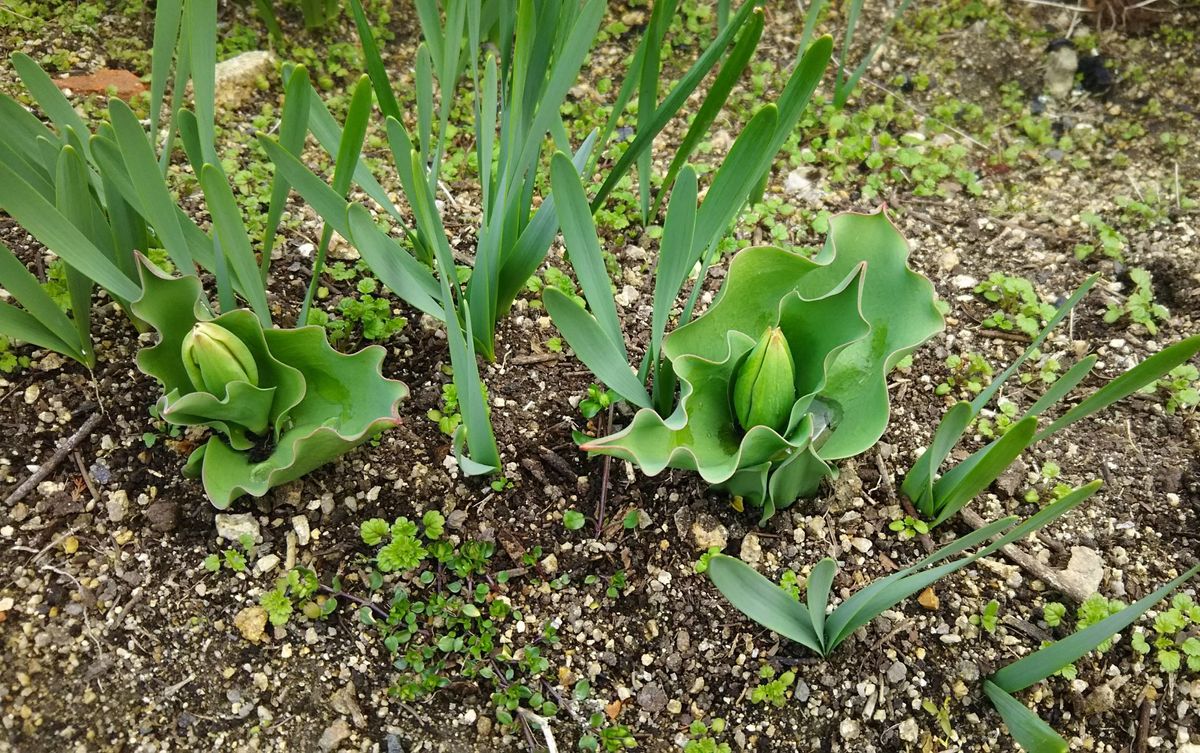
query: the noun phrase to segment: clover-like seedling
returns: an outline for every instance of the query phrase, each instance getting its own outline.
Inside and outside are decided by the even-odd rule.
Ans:
[[[830,237],[824,249],[813,259],[773,246],[747,248],[733,258],[721,296],[707,312],[667,336],[661,350],[681,384],[679,403],[669,416],[648,408],[639,411],[629,426],[610,436],[584,442],[583,449],[631,460],[650,476],[670,467],[698,471],[705,481],[761,507],[764,520],[802,496],[814,494],[821,480],[837,473],[831,462],[864,452],[881,437],[890,412],[885,377],[900,360],[943,327],[930,282],[907,266],[907,243],[882,211],[872,214],[842,214],[831,219]]]
[[[403,383],[384,378],[379,369],[385,351],[377,345],[347,356],[331,348],[320,326],[285,329],[266,328],[252,312],[239,308],[214,317],[196,277],[168,278],[143,258],[140,267],[143,295],[131,305],[135,315],[158,330],[158,342],[138,353],[139,368],[159,381],[164,393],[157,405],[158,414],[169,424],[210,427],[214,434],[188,458],[184,473],[201,479],[213,505],[223,509],[242,494],[261,496],[274,486],[294,480],[399,422],[396,406],[409,392]]]

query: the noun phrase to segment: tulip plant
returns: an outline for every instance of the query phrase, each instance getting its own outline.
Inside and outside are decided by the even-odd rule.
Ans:
[[[97,364],[90,333],[93,286],[98,284],[142,328],[156,328],[161,341],[139,353],[138,365],[164,385],[158,413],[169,424],[209,426],[215,433],[191,457],[184,472],[202,478],[211,502],[222,509],[243,493],[261,496],[271,487],[298,477],[398,422],[395,407],[407,388],[380,375],[381,347],[346,356],[331,349],[322,328],[274,329],[267,294],[270,255],[288,186],[276,177],[259,260],[214,146],[213,103],[216,27],[216,0],[161,0],[156,9],[151,91],[152,122],[156,125],[173,59],[175,88],[161,150],[126,102],[111,100],[107,120],[92,133],[60,90],[32,59],[17,53],[12,61],[23,83],[51,121],[52,130],[12,98],[0,95],[0,125],[7,137],[0,145],[0,207],[65,263],[71,316],[63,312],[13,253],[0,243],[0,284],[19,306],[0,301],[0,334],[63,353],[90,368]],[[177,134],[194,171],[213,221],[207,232],[176,204],[166,177]],[[294,113],[307,110],[307,74],[300,68],[292,76],[297,91],[279,132],[288,149],[298,150],[307,129]],[[204,297],[196,268],[213,273],[219,307]],[[172,280],[146,260],[152,255],[181,274]],[[190,80],[196,112],[182,108],[181,95]]]
[[[132,304],[134,314],[158,330],[159,342],[138,354],[138,367],[158,380],[165,391],[157,406],[158,415],[171,424],[210,427],[215,433],[189,456],[184,473],[201,479],[213,505],[223,509],[243,493],[261,497],[269,488],[296,479],[399,422],[396,406],[409,392],[403,383],[383,378],[379,369],[386,350],[375,345],[348,356],[329,346],[322,328],[313,326],[291,329],[266,328],[248,309],[237,309],[213,316],[197,277],[169,278],[144,261],[141,268],[142,296]]]
[[[648,395],[618,349],[616,334],[606,335],[600,322],[564,296],[547,290],[546,307],[580,358],[622,397],[641,408],[627,427],[609,436],[585,440],[582,449],[630,460],[651,476],[671,467],[698,471],[705,481],[761,507],[764,521],[802,496],[814,494],[821,480],[836,474],[832,461],[860,453],[872,446],[884,432],[889,412],[886,377],[897,362],[943,327],[931,283],[907,266],[908,245],[883,212],[841,215],[832,218],[826,247],[813,259],[777,247],[746,248],[733,258],[717,301],[705,313],[666,336],[661,345],[662,361],[656,368],[656,382],[680,381],[679,400],[671,407]],[[663,239],[664,247],[676,241],[674,233],[689,234],[672,220],[677,206],[673,195]],[[568,234],[568,246],[578,271],[581,257]],[[655,300],[655,319],[671,303]]]
[[[313,133],[326,151],[337,156],[331,187],[313,173],[283,141],[262,136],[261,143],[278,171],[330,226],[354,244],[379,280],[410,305],[445,323],[454,377],[463,409],[463,424],[455,442],[460,467],[467,473],[487,473],[499,468],[499,455],[482,397],[476,354],[495,360],[495,329],[546,257],[562,220],[557,195],[534,196],[545,184],[540,168],[551,149],[564,157],[574,180],[601,178],[596,194],[586,201],[589,215],[599,210],[620,181],[636,168],[644,224],[653,222],[667,188],[673,184],[721,111],[757,47],[765,21],[762,0],[745,0],[670,89],[661,86],[661,51],[679,0],[656,0],[605,124],[573,146],[561,112],[595,42],[606,5],[602,0],[417,0],[416,9],[422,37],[414,67],[415,109],[403,111],[360,1],[348,3],[360,37],[365,62],[404,197],[412,211],[411,225],[367,171],[356,167],[358,154],[338,138],[325,108],[313,102]],[[452,106],[460,84],[469,79],[472,93],[475,160],[481,205],[470,270],[464,287],[447,236],[441,180]],[[833,41],[823,37],[803,58],[776,103],[763,108],[755,122],[752,165],[744,165],[727,187],[747,195],[760,190],[773,157],[791,133],[829,59]],[[714,70],[712,81],[673,156],[657,197],[651,198],[654,141]],[[618,121],[636,96],[636,135],[606,169],[600,157],[618,144]],[[703,237],[720,239],[745,201],[726,196]],[[382,209],[396,233],[386,232],[366,206],[347,200],[351,177]],[[352,102],[343,133],[355,131],[361,120]],[[323,258],[319,247],[312,284],[316,286]],[[356,89],[354,102],[366,100]]]
[[[829,609],[831,587],[837,572],[837,562],[827,557],[814,566],[807,579],[806,602],[802,604],[786,589],[770,581],[740,559],[721,554],[711,556],[707,572],[712,581],[733,606],[759,624],[826,657],[859,629],[904,599],[979,559],[1036,532],[1087,500],[1100,488],[1102,482],[1094,481],[1073,491],[1019,524],[1015,516],[1006,517],[954,540],[913,565],[879,579],[860,589],[833,609]],[[980,547],[972,553],[955,559],[950,558],[974,547]]]

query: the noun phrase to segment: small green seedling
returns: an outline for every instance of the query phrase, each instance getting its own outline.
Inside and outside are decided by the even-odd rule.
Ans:
[[[998,622],[998,614],[1000,606],[998,600],[990,600],[979,614],[970,616],[969,621],[972,625],[978,626],[990,634],[995,632]]]
[[[1151,335],[1157,335],[1159,321],[1166,321],[1169,317],[1169,311],[1163,306],[1155,302],[1151,274],[1144,269],[1134,268],[1129,271],[1129,276],[1134,288],[1123,301],[1110,303],[1104,317],[1105,323],[1115,323],[1126,315],[1133,322],[1142,326]]]
[[[784,706],[788,699],[788,692],[794,683],[796,675],[794,671],[790,670],[778,674],[770,665],[764,665],[759,672],[759,677],[764,681],[755,687],[751,692],[750,701],[757,704],[766,702],[780,708]]]

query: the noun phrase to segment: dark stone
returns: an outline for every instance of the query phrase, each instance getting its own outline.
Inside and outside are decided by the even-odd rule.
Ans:
[[[146,515],[151,527],[155,531],[166,533],[176,529],[179,519],[179,505],[173,502],[160,501],[154,503],[147,508]]]
[[[1097,53],[1079,58],[1078,70],[1082,75],[1082,87],[1093,94],[1106,95],[1111,92],[1115,84],[1115,73],[1108,65],[1108,60],[1102,55]]]

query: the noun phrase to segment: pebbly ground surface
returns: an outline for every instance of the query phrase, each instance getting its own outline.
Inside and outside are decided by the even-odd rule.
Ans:
[[[541,731],[498,724],[487,691],[466,680],[413,702],[388,694],[399,680],[384,645],[347,605],[322,621],[296,615],[285,627],[253,630],[240,619],[293,561],[368,597],[362,520],[442,511],[452,537],[497,541],[493,570],[524,571],[497,588],[522,615],[500,625],[499,641],[517,651],[550,622],[561,640],[546,649],[548,686],[563,702],[551,726],[560,750],[573,749],[591,713],[627,728],[641,750],[681,749],[694,719],[727,721],[716,740],[747,751],[1009,751],[1015,748],[981,691],[981,678],[1074,626],[1075,604],[1005,558],[987,558],[882,615],[825,662],[757,627],[729,606],[694,566],[705,545],[718,544],[776,578],[790,568],[801,580],[822,556],[838,559],[837,599],[923,555],[922,544],[888,529],[903,514],[893,491],[970,375],[946,365],[949,356],[979,355],[997,371],[1020,353],[1028,339],[985,323],[997,307],[974,291],[993,272],[1024,277],[1052,304],[1097,270],[1103,280],[1006,399],[1027,407],[1050,357],[1068,364],[1089,350],[1101,356],[1096,373],[1107,378],[1198,328],[1197,162],[1198,11],[1169,4],[1139,24],[1098,29],[1089,15],[1027,4],[942,0],[906,15],[843,113],[818,105],[779,159],[766,199],[737,229],[743,241],[820,244],[823,212],[866,210],[885,202],[912,246],[912,266],[930,277],[949,309],[946,329],[891,378],[892,420],[878,448],[841,464],[841,478],[764,525],[684,472],[646,478],[620,463],[586,458],[575,450],[570,430],[598,431],[572,407],[591,380],[579,362],[546,346],[555,333],[528,293],[500,327],[497,361],[483,369],[510,489],[459,475],[446,437],[425,415],[441,403],[446,341],[416,314],[389,340],[386,372],[413,388],[399,428],[300,481],[219,515],[179,470],[193,437],[164,437],[147,411],[157,387],[132,365],[138,336],[110,305],[96,317],[102,360],[94,374],[51,354],[18,347],[31,361],[0,384],[0,473],[6,495],[94,415],[94,427],[34,491],[0,507],[1,748],[14,751],[321,750],[527,751],[544,743]],[[1136,396],[1040,445],[972,506],[984,518],[1033,512],[1055,483],[1104,478],[1098,497],[1022,547],[1052,567],[1067,568],[1074,546],[1097,552],[1099,593],[1129,603],[1195,563],[1200,539],[1200,420],[1186,406],[1168,415],[1163,392]],[[1200,741],[1200,676],[1185,667],[1171,673],[1131,650],[1128,631],[1109,651],[1078,661],[1075,678],[1054,677],[1020,696],[1079,750],[1193,752]],[[152,18],[135,3],[68,9],[29,1],[0,11],[26,19],[0,32],[0,46],[33,54],[57,75],[123,67],[144,75]],[[700,163],[716,164],[763,91],[777,91],[794,55],[802,17],[772,3],[759,59],[703,148]],[[634,351],[643,346],[657,239],[637,227],[633,206],[618,206],[602,228],[620,267],[621,308]],[[1068,34],[1108,56],[1117,74],[1111,91],[1042,99],[1047,43]],[[311,35],[289,11],[280,18],[296,35],[279,56],[318,61],[335,105],[356,73],[352,29],[343,21]],[[627,53],[645,8],[616,6],[572,105],[581,125],[614,93],[602,85]],[[282,87],[271,69],[239,106],[221,113],[223,153],[262,184],[250,136],[277,113]],[[271,288],[286,321],[301,297],[319,220],[296,202]],[[1133,293],[1132,267],[1152,272],[1154,298],[1170,311],[1153,334],[1127,317],[1106,323],[1104,312]],[[236,6],[222,9],[222,53],[267,45],[256,19]],[[256,540],[245,572],[205,570],[204,558],[235,546],[220,535],[236,522]],[[399,76],[410,75],[415,41],[403,7],[392,12],[388,63]],[[1123,237],[1122,261],[1075,250],[1100,238],[1080,217],[1095,213]],[[796,674],[778,706],[751,701],[764,666]],[[682,43],[666,57],[676,75],[693,55],[687,25],[708,23],[704,7],[685,2]],[[465,178],[449,185],[460,206],[457,246],[469,254],[472,189]],[[2,216],[0,238],[33,263],[44,251]],[[1065,624],[1052,628],[1042,611],[1047,602],[1067,602]],[[991,600],[999,603],[994,631],[976,624]],[[672,127],[658,153],[664,165],[683,127]],[[179,173],[181,200],[199,206],[185,170]],[[953,520],[933,533],[939,542],[968,528]],[[589,516],[579,531],[563,526],[568,509]],[[22,89],[4,65],[0,87],[16,96]],[[606,514],[597,536],[596,506],[606,485]],[[862,35],[873,40],[884,19],[870,18]],[[590,683],[589,698],[573,699],[580,678]],[[839,33],[844,19],[830,15],[822,28]],[[352,291],[331,280],[332,301]],[[626,585],[605,593],[619,571]],[[714,269],[704,300],[720,285]],[[566,270],[557,246],[550,263]]]

